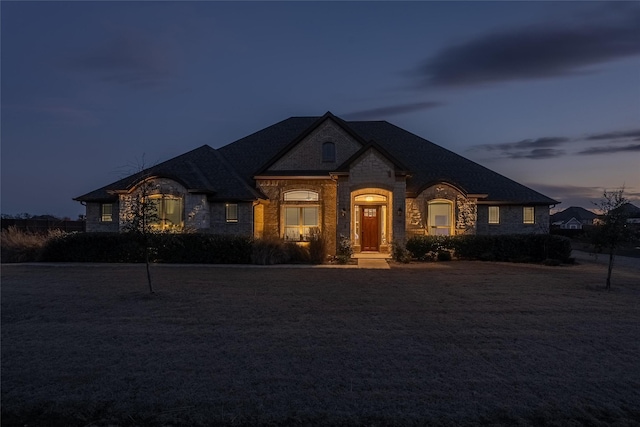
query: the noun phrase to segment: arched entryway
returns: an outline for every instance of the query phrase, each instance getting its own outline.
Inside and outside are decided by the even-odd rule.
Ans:
[[[372,188],[368,188],[352,192],[351,197],[352,206],[351,231],[351,237],[353,244],[353,248],[355,252],[389,252],[389,243],[391,240],[391,224],[389,218],[389,214],[391,206],[391,195],[389,191],[382,189]]]

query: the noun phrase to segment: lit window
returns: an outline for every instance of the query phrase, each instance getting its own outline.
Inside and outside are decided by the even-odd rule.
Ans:
[[[535,222],[535,214],[534,207],[524,207],[523,210],[523,223],[526,224],[534,224]]]
[[[183,202],[182,198],[168,195],[155,195],[149,197],[149,201],[155,205],[154,220],[150,222],[153,228],[161,230],[175,230],[182,229],[183,225]]]
[[[436,201],[434,202],[429,202],[428,207],[428,217],[429,235],[451,235],[452,215],[452,203],[444,201]]]
[[[285,240],[296,241],[304,241],[309,240],[311,228],[318,227],[318,206],[310,206],[308,207],[285,207],[285,213],[284,224],[285,222],[284,236]]]
[[[322,161],[325,162],[335,162],[336,160],[336,153],[335,144],[332,142],[325,142],[322,146]]]
[[[488,223],[491,224],[499,224],[500,222],[499,207],[497,206],[489,206],[488,211],[489,209],[489,214]]]
[[[284,193],[284,201],[319,201],[318,193],[316,192],[304,190],[295,190]]]
[[[238,208],[237,204],[229,204],[229,203],[225,205],[226,217],[226,222],[234,222],[232,223],[238,222]]]
[[[104,222],[112,222],[113,220],[113,204],[111,203],[103,203],[101,206],[101,221]]]

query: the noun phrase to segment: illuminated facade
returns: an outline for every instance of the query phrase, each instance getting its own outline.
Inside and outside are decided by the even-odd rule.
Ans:
[[[329,113],[321,117],[296,117],[288,119],[218,149],[204,146],[77,198],[87,207],[87,231],[117,231],[122,228],[128,201],[140,191],[142,181],[154,183],[150,198],[159,207],[158,229],[173,231],[190,230],[202,232],[251,235],[255,237],[274,237],[290,241],[305,242],[314,233],[323,233],[333,252],[340,237],[349,238],[356,252],[389,252],[393,241],[403,241],[411,235],[429,235],[531,233],[548,232],[549,206],[558,202],[387,122],[347,122]]]

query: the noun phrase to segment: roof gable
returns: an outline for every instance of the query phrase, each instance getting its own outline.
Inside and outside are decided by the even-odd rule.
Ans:
[[[331,171],[365,144],[365,141],[342,120],[338,118],[328,111],[285,146],[259,170],[257,174],[269,171],[312,170],[317,171],[322,170]],[[322,145],[326,142],[331,142],[335,144],[336,156],[334,162],[323,162],[322,155]]]

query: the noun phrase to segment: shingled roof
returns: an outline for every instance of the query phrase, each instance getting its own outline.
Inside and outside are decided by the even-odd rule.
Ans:
[[[255,188],[254,176],[275,160],[289,147],[327,119],[332,119],[360,141],[365,141],[381,149],[394,158],[394,162],[408,169],[407,194],[414,197],[429,186],[441,182],[450,183],[466,193],[487,195],[482,201],[499,203],[554,205],[558,202],[440,146],[385,121],[344,121],[328,112],[324,116],[301,117],[291,117],[220,148],[216,150],[206,145],[170,160],[75,199],[79,201],[115,200],[113,192],[130,189],[150,174],[175,179],[193,192],[209,193],[212,198],[222,200],[253,200],[264,197]]]
[[[129,191],[145,179],[156,177],[169,178],[183,185],[189,192],[209,194],[210,199],[227,201],[240,200],[253,200],[264,197],[249,185],[234,169],[229,163],[218,151],[207,145],[198,148],[184,154],[143,170],[99,189],[73,199],[84,202],[93,201],[116,201],[118,192]]]
[[[511,203],[551,205],[560,203],[529,188],[431,142],[385,121],[343,121],[328,113],[323,116],[307,117],[292,117],[218,149],[248,182],[253,182],[253,177],[269,162],[302,134],[321,123],[323,118],[332,118],[341,125],[347,127],[365,141],[373,141],[393,156],[409,169],[410,177],[407,182],[407,194],[414,197],[427,187],[438,182],[448,182],[458,187],[468,194],[487,194],[486,202],[507,202]]]
[[[566,222],[574,218],[581,222],[586,222],[591,223],[597,216],[596,214],[584,208],[580,207],[572,206],[562,211],[552,214],[550,217],[551,222]]]

